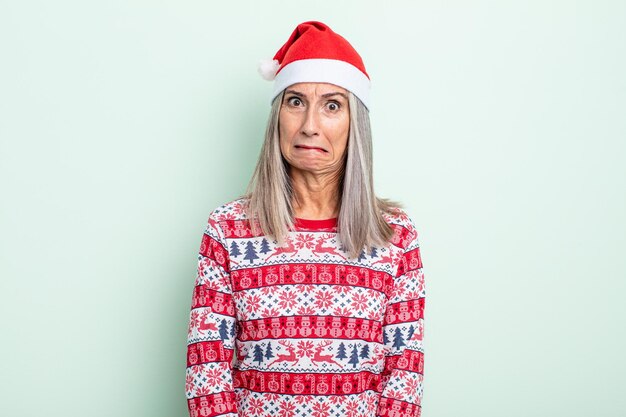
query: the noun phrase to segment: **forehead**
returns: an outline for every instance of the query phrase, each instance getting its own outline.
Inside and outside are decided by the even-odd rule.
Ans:
[[[341,87],[334,84],[321,82],[303,82],[297,83],[291,85],[285,89],[286,93],[287,91],[298,92],[307,95],[320,95],[334,92],[341,93],[347,95],[348,91]]]

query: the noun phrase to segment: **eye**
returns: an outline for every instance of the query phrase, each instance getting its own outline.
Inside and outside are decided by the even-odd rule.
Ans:
[[[300,99],[297,97],[293,96],[289,98],[287,100],[290,105],[294,105],[298,106],[302,103]]]
[[[334,101],[332,101],[328,103],[328,107],[332,112],[339,110],[341,106],[338,102]]]

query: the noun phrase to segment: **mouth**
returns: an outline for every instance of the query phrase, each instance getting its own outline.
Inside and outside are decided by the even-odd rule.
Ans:
[[[322,148],[309,146],[301,145],[296,145],[295,147],[299,149],[306,150],[314,150],[324,152],[326,153],[329,152]]]

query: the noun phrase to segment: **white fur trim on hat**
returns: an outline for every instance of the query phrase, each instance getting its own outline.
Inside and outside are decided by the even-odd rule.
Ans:
[[[315,58],[316,59],[305,59],[294,61],[284,66],[281,70],[275,77],[273,91],[271,96],[270,103],[284,89],[293,84],[301,82],[324,82],[334,84],[344,88],[350,91],[358,97],[369,110],[370,87],[371,83],[368,77],[356,67],[345,61],[340,60]]]
[[[278,60],[272,59],[264,59],[259,61],[258,67],[258,71],[264,79],[269,81],[274,80],[277,71],[280,66]]]

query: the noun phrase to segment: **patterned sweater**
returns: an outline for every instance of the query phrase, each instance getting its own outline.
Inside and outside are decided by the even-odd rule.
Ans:
[[[190,416],[259,417],[393,417],[420,416],[423,390],[423,323],[425,300],[425,285],[417,233],[414,221],[399,207],[394,215],[382,214],[396,232],[389,245],[361,253],[358,258],[349,259],[337,238],[337,219],[315,220],[297,219],[286,246],[276,247],[276,241],[265,236],[252,236],[249,221],[243,212],[242,199],[236,199],[218,207],[210,213],[199,250],[197,275],[192,297],[187,342],[186,394]]]

